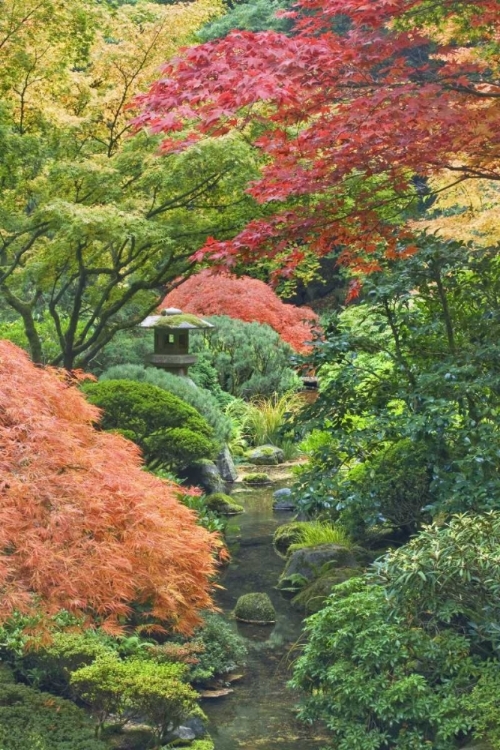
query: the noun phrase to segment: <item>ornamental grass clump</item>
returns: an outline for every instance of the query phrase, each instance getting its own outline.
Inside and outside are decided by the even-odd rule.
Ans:
[[[297,541],[289,545],[288,551],[291,552],[307,547],[313,547],[326,544],[338,545],[352,550],[353,543],[350,537],[342,526],[320,521],[314,521],[312,522],[298,522],[296,530]]]

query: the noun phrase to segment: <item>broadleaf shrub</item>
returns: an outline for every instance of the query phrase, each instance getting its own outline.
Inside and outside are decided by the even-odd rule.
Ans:
[[[409,627],[404,618],[393,611],[382,586],[368,585],[362,578],[355,578],[336,586],[323,609],[308,619],[306,628],[309,638],[302,655],[296,663],[292,685],[305,691],[305,699],[299,715],[306,720],[323,720],[332,734],[332,746],[337,750],[422,750],[427,747],[437,750],[451,750],[456,747],[456,740],[471,727],[471,719],[462,709],[462,696],[474,683],[475,668],[468,639],[450,630],[432,634],[420,627]]]

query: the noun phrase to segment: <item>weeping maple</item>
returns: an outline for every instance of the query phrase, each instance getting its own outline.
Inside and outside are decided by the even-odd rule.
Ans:
[[[178,486],[159,479],[143,470],[138,448],[120,436],[99,431],[94,426],[100,411],[86,402],[82,394],[56,371],[37,369],[23,352],[12,343],[0,340],[0,622],[16,611],[49,616],[63,609],[105,628],[108,632],[119,633],[127,621],[145,625],[187,633],[199,622],[197,611],[211,606],[209,581],[214,572],[212,552],[217,539],[195,523],[194,513],[177,501]]]
[[[168,294],[160,307],[178,307],[187,312],[202,315],[225,315],[248,322],[255,321],[269,325],[295,350],[299,352],[308,351],[307,343],[313,339],[313,326],[317,320],[317,315],[309,308],[285,304],[269,286],[260,280],[245,276],[239,278],[226,273],[216,277],[207,269],[193,276]]]
[[[444,174],[446,186],[468,179],[500,180],[500,93],[498,57],[500,8],[497,0],[462,2],[455,0],[297,0],[295,14],[295,34],[235,32],[220,40],[190,48],[165,66],[162,77],[137,101],[141,110],[135,126],[168,135],[162,146],[165,153],[184,149],[203,138],[239,128],[266,159],[260,178],[249,185],[249,191],[259,202],[277,206],[271,216],[251,222],[231,240],[210,239],[196,256],[232,266],[237,260],[254,261],[264,253],[291,270],[304,260],[308,249],[321,256],[336,250],[343,262],[369,271],[377,251],[392,257],[414,251],[409,228],[403,229],[409,214],[429,191],[429,177]]]

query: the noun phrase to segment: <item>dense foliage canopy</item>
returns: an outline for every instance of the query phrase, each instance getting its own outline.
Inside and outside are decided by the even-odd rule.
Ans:
[[[307,342],[313,339],[313,326],[317,319],[316,314],[308,307],[297,307],[283,302],[268,285],[261,281],[247,276],[237,277],[227,274],[215,276],[205,269],[191,278],[168,294],[160,307],[176,307],[188,312],[203,315],[223,315],[249,322],[257,322],[266,324],[272,328],[296,351],[303,352],[308,350]]]
[[[306,259],[308,248],[322,256],[337,248],[343,261],[367,269],[379,265],[373,254],[378,249],[393,257],[413,252],[413,242],[397,226],[430,195],[429,178],[444,174],[446,186],[467,179],[498,180],[499,139],[498,134],[498,4],[490,0],[479,0],[473,4],[443,0],[430,4],[421,0],[396,0],[382,4],[353,0],[300,0],[296,6],[296,32],[292,37],[274,32],[233,32],[223,39],[191,48],[165,66],[160,80],[138,100],[143,110],[135,126],[168,135],[162,146],[166,154],[178,151],[206,137],[240,129],[268,159],[260,178],[250,185],[250,193],[261,202],[278,204],[271,218],[253,221],[231,241],[210,241],[197,257],[208,256],[220,263],[234,264],[236,258],[273,257],[280,266],[296,267]]]
[[[5,0],[0,17],[0,188],[0,306],[4,325],[23,319],[24,339],[34,360],[71,367],[87,365],[118,330],[135,325],[154,309],[175,278],[192,270],[191,256],[210,234],[234,232],[253,203],[241,193],[248,179],[256,175],[254,160],[247,145],[236,136],[206,144],[194,154],[157,159],[158,139],[142,133],[131,139],[129,101],[151,81],[163,59],[189,39],[194,30],[221,11],[219,0],[206,0],[168,5],[143,2],[117,7],[92,0],[76,0],[68,5],[54,0]]]
[[[19,349],[7,342],[0,342],[0,420],[2,505],[0,509],[0,587],[2,599],[1,617],[4,621],[13,611],[53,614],[63,609],[101,624],[110,631],[119,631],[131,616],[135,624],[151,624],[186,632],[198,622],[198,609],[210,606],[209,579],[214,571],[212,558],[213,538],[195,523],[194,514],[177,501],[178,487],[144,472],[138,450],[124,438],[96,430],[93,425],[98,419],[98,411],[84,400],[82,394],[53,371],[37,369]]]

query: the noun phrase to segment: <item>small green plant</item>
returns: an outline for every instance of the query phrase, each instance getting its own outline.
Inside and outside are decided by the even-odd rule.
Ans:
[[[283,443],[286,444],[288,456],[294,457],[293,445],[295,448],[295,455],[298,450],[286,431],[286,423],[289,418],[298,414],[303,405],[303,400],[298,393],[291,391],[281,395],[276,393],[269,397],[255,399],[249,402],[238,399],[232,402],[226,409],[226,414],[240,424],[241,433],[248,445],[256,446],[271,444],[283,449]]]
[[[332,544],[342,546],[348,549],[353,548],[353,543],[345,529],[338,525],[320,521],[315,521],[311,522],[300,522],[297,532],[298,540],[289,545],[288,550],[290,552],[307,547],[312,547],[324,544]]]
[[[247,650],[242,639],[224,618],[215,614],[207,614],[204,618],[204,625],[196,631],[193,639],[190,643],[199,649],[199,653],[197,657],[197,663],[193,665],[189,673],[189,679],[193,682],[203,682],[215,676],[222,676],[244,663]]]
[[[257,485],[262,484],[266,484],[271,481],[269,475],[265,473],[261,472],[257,472],[255,473],[251,473],[243,476],[242,481],[248,484],[253,484]]]

